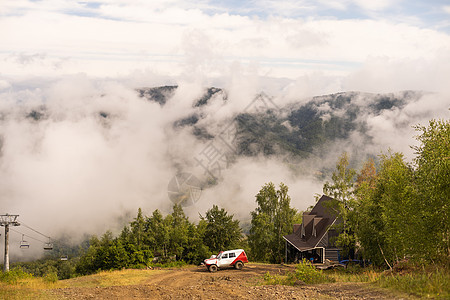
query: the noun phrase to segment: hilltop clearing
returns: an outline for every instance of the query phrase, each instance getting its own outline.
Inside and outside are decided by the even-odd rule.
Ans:
[[[276,285],[263,285],[262,276],[268,272],[272,274],[282,274],[293,269],[292,266],[271,265],[263,264],[248,264],[240,271],[233,269],[221,270],[215,273],[210,273],[203,267],[196,267],[192,266],[184,268],[157,270],[128,270],[109,272],[103,272],[99,274],[60,281],[58,287],[46,291],[46,295],[61,299],[197,299],[401,299],[409,298],[404,295],[400,296],[383,289],[376,288],[368,284],[360,283],[340,283],[309,285],[286,286]]]

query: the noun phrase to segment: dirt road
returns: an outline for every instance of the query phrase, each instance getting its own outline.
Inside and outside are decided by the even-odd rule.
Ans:
[[[287,266],[271,265],[247,264],[243,270],[228,269],[219,271],[215,273],[209,273],[205,267],[194,267],[179,269],[169,269],[150,276],[145,282],[138,285],[84,288],[68,288],[52,290],[52,294],[61,299],[218,299],[222,300],[235,299],[406,299],[380,289],[376,289],[368,285],[360,283],[339,283],[314,285],[282,286],[261,285],[263,275],[268,271],[272,274],[283,273],[293,268]]]

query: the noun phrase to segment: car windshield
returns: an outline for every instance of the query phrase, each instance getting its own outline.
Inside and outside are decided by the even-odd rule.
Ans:
[[[223,253],[224,252],[219,252],[219,253],[216,258],[220,259]]]

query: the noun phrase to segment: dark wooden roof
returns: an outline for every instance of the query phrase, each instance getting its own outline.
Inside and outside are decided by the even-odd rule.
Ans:
[[[287,241],[300,251],[304,251],[316,248],[325,235],[331,225],[336,221],[338,214],[336,209],[337,205],[337,200],[327,196],[323,195],[315,205],[311,212],[307,212],[303,214],[302,225],[296,224],[295,223],[293,233],[283,237]]]

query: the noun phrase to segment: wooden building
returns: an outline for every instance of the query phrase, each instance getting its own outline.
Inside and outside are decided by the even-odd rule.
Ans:
[[[318,263],[324,263],[326,259],[336,262],[340,261],[340,250],[336,247],[334,242],[338,234],[333,225],[337,225],[341,221],[338,217],[337,200],[323,195],[311,211],[303,213],[302,224],[295,224],[293,227],[293,233],[288,235],[284,236],[286,243],[286,263],[297,262],[306,259]]]

